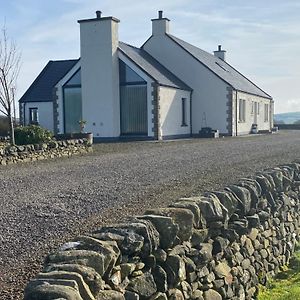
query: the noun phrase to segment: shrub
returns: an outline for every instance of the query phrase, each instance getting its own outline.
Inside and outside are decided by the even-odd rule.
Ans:
[[[29,126],[19,127],[15,128],[15,142],[17,145],[36,144],[47,142],[51,140],[53,136],[52,132],[39,126],[35,125],[27,125]]]

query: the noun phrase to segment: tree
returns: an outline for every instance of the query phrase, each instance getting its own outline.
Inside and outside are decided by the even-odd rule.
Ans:
[[[10,39],[7,35],[7,31],[4,25],[1,31],[0,40],[0,112],[3,114],[9,119],[11,144],[15,144],[14,131],[14,115],[13,117],[15,102],[15,98],[17,79],[19,74],[20,68],[21,54],[16,45],[14,41]]]

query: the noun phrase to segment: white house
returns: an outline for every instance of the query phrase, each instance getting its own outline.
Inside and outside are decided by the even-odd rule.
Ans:
[[[161,139],[197,135],[202,128],[207,126],[219,130],[221,134],[234,136],[250,133],[252,126],[256,125],[259,131],[270,131],[273,126],[273,98],[225,61],[225,51],[220,47],[212,55],[170,34],[169,27],[170,19],[164,18],[161,10],[157,18],[152,20],[152,36],[139,48],[135,47],[119,41],[118,36],[119,20],[113,17],[102,17],[101,12],[97,11],[96,18],[80,20],[80,36],[81,56],[79,60],[50,61],[20,100],[20,115],[24,124],[37,123],[58,133],[73,133],[79,131],[79,120],[86,120],[85,130],[93,133],[96,140],[116,139],[130,136],[142,138]]]

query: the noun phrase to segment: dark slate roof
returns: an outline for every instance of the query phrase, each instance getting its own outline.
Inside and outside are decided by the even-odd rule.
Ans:
[[[123,53],[132,61],[143,71],[160,85],[172,87],[184,90],[191,90],[191,88],[178,78],[172,73],[162,65],[147,52],[143,49],[132,46],[122,42],[119,42],[119,50]]]
[[[204,65],[224,81],[237,90],[267,98],[272,99],[272,97],[257,86],[251,81],[247,78],[226,62],[221,59],[182,40],[172,35],[168,34],[169,37],[180,46],[189,53],[197,60]]]
[[[73,60],[48,61],[48,63],[35,80],[24,94],[20,99],[19,102],[49,102],[53,101],[53,88],[71,69],[78,61],[78,59]]]

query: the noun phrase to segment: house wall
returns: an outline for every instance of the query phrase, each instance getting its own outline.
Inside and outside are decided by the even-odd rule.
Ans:
[[[197,134],[202,126],[208,126],[218,130],[222,133],[228,133],[227,122],[227,105],[228,85],[225,83],[204,66],[201,64],[196,62],[194,58],[165,35],[154,35],[145,43],[144,48],[147,51],[183,81],[193,89],[192,104],[192,129],[194,134]],[[206,118],[206,124],[204,121],[204,115]]]
[[[83,119],[87,121],[85,130],[93,133],[95,138],[118,137],[120,134],[120,117],[119,94],[119,72],[117,48],[118,46],[118,23],[111,18],[103,18],[90,21],[80,21],[81,58],[82,93]]]
[[[24,110],[25,112],[25,116],[24,125],[28,125],[29,123],[30,118],[29,113],[30,108],[38,108],[38,113],[39,125],[49,130],[54,131],[53,114],[53,102],[28,102],[24,103],[22,103],[23,107],[22,111],[24,115]],[[25,111],[24,109],[24,104],[25,104]]]
[[[237,108],[236,106],[237,113],[237,118],[238,122],[237,123],[238,135],[248,134],[251,132],[252,124],[258,124],[258,131],[270,131],[273,126],[273,109],[270,100],[265,98],[237,91]],[[246,106],[245,121],[239,121],[239,100],[241,99],[246,100]],[[252,110],[252,103],[254,102],[259,103],[259,111],[255,118],[255,112]],[[268,121],[265,121],[265,104],[268,104]]]
[[[191,131],[190,112],[190,96],[191,92],[168,87],[162,87],[162,85],[159,89],[159,103],[160,127],[162,138],[185,135],[190,135]],[[186,122],[187,126],[182,126],[182,98],[186,98]]]

